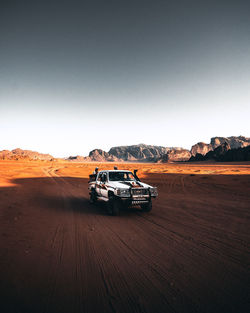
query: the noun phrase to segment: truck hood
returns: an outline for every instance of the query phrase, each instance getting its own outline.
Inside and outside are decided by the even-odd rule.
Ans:
[[[114,188],[126,189],[133,188],[151,188],[153,187],[149,185],[141,182],[127,181],[110,181],[109,180],[108,185]]]

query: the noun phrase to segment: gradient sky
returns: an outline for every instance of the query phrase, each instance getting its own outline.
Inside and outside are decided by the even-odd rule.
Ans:
[[[108,150],[112,146],[143,143],[166,146],[181,146],[188,149],[198,141],[209,142],[211,136],[250,135],[250,1],[135,1],[94,1],[22,1],[0,0],[0,150],[18,147],[51,154],[57,157],[65,157],[71,155],[87,155],[90,150],[97,148]]]

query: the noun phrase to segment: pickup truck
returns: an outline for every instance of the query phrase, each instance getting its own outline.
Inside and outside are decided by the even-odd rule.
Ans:
[[[141,210],[148,212],[152,210],[152,199],[157,197],[158,195],[157,187],[153,187],[147,184],[140,181],[136,174],[137,170],[133,172],[126,170],[103,170],[94,174],[89,175],[89,187],[90,202],[95,203],[99,200],[106,201],[109,214],[114,215],[119,215],[120,207],[140,206]]]

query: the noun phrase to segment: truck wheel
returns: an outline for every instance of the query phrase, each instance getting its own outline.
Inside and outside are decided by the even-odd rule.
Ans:
[[[120,202],[117,198],[116,200],[115,196],[112,194],[109,195],[108,208],[108,213],[111,215],[115,216],[119,215],[120,211]]]
[[[97,195],[95,189],[91,189],[90,196],[90,203],[95,204],[97,200]]]
[[[142,210],[145,212],[150,212],[152,209],[152,201],[150,200],[149,202],[141,205]]]

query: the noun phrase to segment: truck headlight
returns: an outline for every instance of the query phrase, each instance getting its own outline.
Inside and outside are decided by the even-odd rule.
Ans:
[[[117,189],[117,195],[121,197],[130,197],[130,190],[128,189]]]
[[[155,197],[158,196],[158,192],[157,187],[152,187],[151,189],[150,187],[150,192],[151,196]]]

